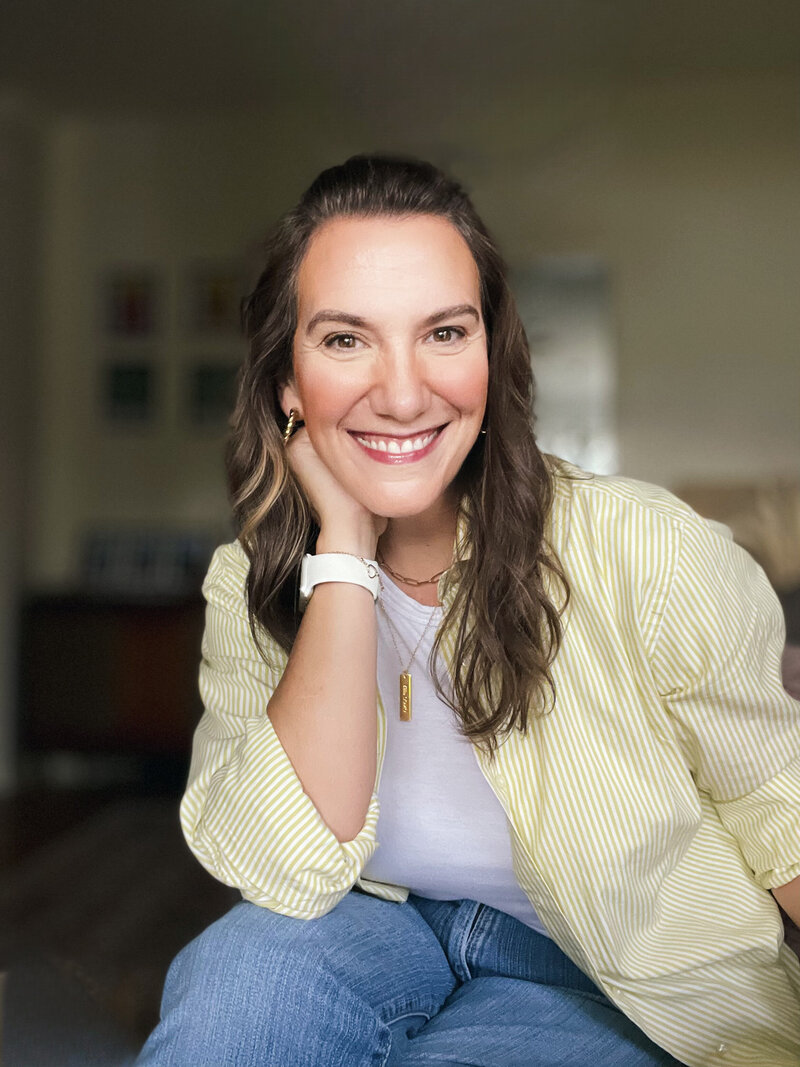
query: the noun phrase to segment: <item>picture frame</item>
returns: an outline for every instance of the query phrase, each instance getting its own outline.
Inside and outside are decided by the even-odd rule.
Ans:
[[[240,331],[240,310],[244,287],[242,266],[234,261],[195,262],[188,268],[186,289],[185,312],[187,331],[192,335],[238,338]]]
[[[149,356],[135,356],[131,358],[123,358],[117,355],[109,355],[101,365],[101,407],[105,421],[112,426],[139,427],[152,425],[155,416],[157,383],[156,379],[155,360]]]
[[[155,271],[147,267],[124,267],[109,270],[104,277],[102,284],[103,317],[106,333],[112,336],[130,339],[152,336],[157,331],[160,308],[159,280]]]
[[[187,367],[185,378],[185,404],[189,422],[194,428],[216,432],[226,431],[234,406],[239,365],[228,358],[201,357]]]

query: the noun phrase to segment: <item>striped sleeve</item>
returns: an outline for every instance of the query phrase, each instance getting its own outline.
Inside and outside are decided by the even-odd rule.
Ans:
[[[800,705],[787,694],[781,683],[780,667],[785,627],[780,606],[762,571],[748,554],[697,517],[691,516],[678,523],[677,554],[671,585],[653,642],[651,660],[658,687],[673,717],[699,789],[709,794],[725,827],[736,839],[759,884],[766,889],[785,884],[800,874]]]
[[[331,910],[353,885],[376,846],[377,799],[374,795],[362,831],[350,842],[340,843],[308,797],[266,714],[268,700],[278,684],[287,659],[282,649],[268,641],[266,661],[259,653],[249,629],[245,589],[248,562],[240,546],[232,544],[216,550],[203,589],[207,604],[199,685],[205,709],[194,738],[188,786],[181,806],[181,823],[186,840],[197,859],[216,878],[239,889],[248,901],[292,917],[315,918]]]

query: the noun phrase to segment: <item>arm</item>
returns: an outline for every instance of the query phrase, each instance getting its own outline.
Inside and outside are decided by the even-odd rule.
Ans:
[[[344,583],[325,583],[316,587],[306,608],[286,669],[267,707],[268,716],[309,797],[340,842],[354,838],[362,828],[375,783],[377,742],[377,629],[374,600],[366,589]],[[342,552],[374,560],[379,535],[387,522],[372,515],[346,493],[316,453],[305,428],[295,433],[288,448],[291,465],[321,523],[316,553]]]
[[[286,669],[267,708],[268,716],[310,799],[340,842],[352,840],[363,826],[375,782],[377,741],[376,694],[376,626],[374,601],[369,591],[352,584],[326,583],[315,588],[306,610]]]
[[[267,705],[287,666],[287,655],[274,643],[266,639],[266,659],[259,654],[249,629],[245,588],[249,561],[237,543],[217,549],[204,584],[207,608],[199,686],[205,709],[195,734],[188,784],[181,807],[181,820],[185,838],[196,857],[214,877],[239,889],[247,900],[287,915],[310,919],[331,910],[352,886],[374,850],[378,811],[377,798],[372,794],[361,831],[348,842],[339,841],[308,796],[267,714]],[[372,718],[377,717],[373,698]]]
[[[368,590],[340,582],[317,586],[306,609],[290,657],[271,644],[268,664],[261,658],[249,631],[245,593],[247,559],[238,545],[215,557],[204,588],[209,604],[200,685],[206,711],[196,733],[190,780],[182,807],[183,830],[196,856],[216,877],[241,889],[245,898],[289,915],[310,918],[330,910],[354,883],[374,849],[378,807],[374,791],[377,747],[376,627],[374,602]],[[289,460],[321,521],[317,551],[342,551],[372,558],[385,521],[370,514],[345,493],[313,450],[305,430],[298,431],[289,445]]]
[[[765,890],[777,889],[796,914],[797,879],[800,874],[800,706],[781,685],[780,663],[784,640],[783,613],[766,579],[747,553],[690,514],[674,531],[675,562],[667,598],[659,607],[657,628],[652,645],[651,662],[658,687],[671,714],[698,788],[709,795],[724,826],[736,839],[757,883]]]
[[[800,875],[789,883],[782,886],[775,887],[772,891],[773,895],[781,907],[797,926],[800,928]]]
[[[782,662],[782,678],[785,689],[796,699],[800,699],[800,646],[787,644],[783,651]],[[773,895],[781,907],[800,930],[800,876],[782,886],[777,886],[772,889]]]

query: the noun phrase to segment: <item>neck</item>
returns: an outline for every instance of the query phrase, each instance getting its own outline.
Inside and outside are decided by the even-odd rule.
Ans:
[[[390,520],[384,533],[379,540],[378,553],[392,569],[410,578],[425,579],[449,567],[453,557],[456,529],[456,505],[447,500],[422,515]],[[438,603],[436,583],[416,587],[397,581],[402,589],[423,604],[434,604]]]

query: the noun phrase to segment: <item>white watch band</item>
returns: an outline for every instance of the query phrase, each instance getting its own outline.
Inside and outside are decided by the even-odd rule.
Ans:
[[[305,603],[311,595],[315,586],[322,583],[337,582],[360,585],[369,591],[376,601],[380,592],[379,569],[376,561],[344,553],[324,553],[316,555],[306,554],[302,559],[300,579],[300,593],[301,603]]]

